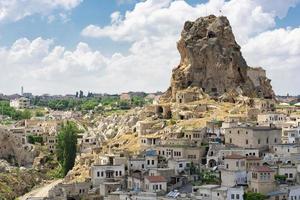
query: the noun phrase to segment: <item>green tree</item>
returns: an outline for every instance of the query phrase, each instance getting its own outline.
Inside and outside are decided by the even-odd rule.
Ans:
[[[28,143],[32,144],[39,143],[43,143],[43,139],[42,136],[28,135],[27,138]]]
[[[244,196],[244,200],[265,200],[266,198],[266,196],[260,193],[248,192],[249,193],[245,193]]]
[[[37,110],[35,113],[35,116],[38,117],[43,117],[44,115],[45,114],[41,111]]]
[[[58,139],[57,146],[57,150],[56,152],[57,158],[59,162],[62,167],[62,174],[65,176],[68,172],[68,171],[72,169],[75,163],[76,154],[77,138],[78,129],[75,123],[68,121],[62,125],[60,131],[57,136],[57,141]]]

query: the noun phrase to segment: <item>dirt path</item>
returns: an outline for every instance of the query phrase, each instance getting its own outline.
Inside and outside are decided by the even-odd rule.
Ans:
[[[53,188],[56,185],[62,182],[62,179],[58,179],[60,180],[56,180],[48,184],[47,184],[35,189],[28,193],[18,198],[20,200],[26,200],[32,198],[40,198],[47,197],[48,195],[49,190]]]

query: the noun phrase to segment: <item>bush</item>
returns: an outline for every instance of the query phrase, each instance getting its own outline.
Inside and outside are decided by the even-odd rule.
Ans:
[[[28,143],[32,144],[39,143],[43,143],[43,138],[41,136],[29,135],[28,134],[27,139]]]
[[[258,193],[250,192],[246,193],[244,195],[244,200],[265,200],[266,198],[266,196],[262,194]]]

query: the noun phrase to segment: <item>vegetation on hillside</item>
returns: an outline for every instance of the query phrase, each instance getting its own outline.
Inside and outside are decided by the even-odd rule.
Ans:
[[[109,96],[111,97],[93,98],[95,97],[85,98],[78,98],[58,99],[46,100],[39,97],[34,97],[36,98],[32,99],[32,104],[36,106],[48,107],[54,110],[76,110],[87,111],[96,109],[98,107],[104,107],[102,106],[118,109],[129,109],[133,107],[142,106],[150,102],[144,99],[146,98],[135,96],[133,96],[131,100],[122,100],[117,96]]]
[[[14,109],[16,108],[10,107],[10,106],[8,101],[0,101],[0,115],[2,115],[6,116],[11,117],[11,119],[15,120],[30,119],[32,117],[32,113],[28,110],[22,110],[24,111],[18,110]]]
[[[78,129],[75,123],[68,121],[66,123],[62,125],[61,129],[57,136],[57,140],[58,140],[57,144],[57,148],[56,152],[57,158],[62,168],[62,174],[65,176],[68,172],[68,171],[72,169],[75,163],[76,153],[77,137]]]

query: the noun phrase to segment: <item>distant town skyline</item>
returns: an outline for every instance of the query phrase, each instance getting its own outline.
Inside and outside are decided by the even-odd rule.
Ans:
[[[171,70],[178,65],[180,57],[176,47],[185,20],[194,20],[202,16],[211,14],[227,16],[232,26],[236,39],[249,66],[261,66],[266,70],[277,95],[300,95],[300,81],[298,77],[300,73],[300,11],[300,0],[229,0],[212,0],[208,1],[198,0],[148,0],[144,1],[134,0],[115,0],[111,1],[99,0],[72,0],[50,1],[17,1],[0,1],[0,93],[9,94],[20,93],[22,85],[25,91],[38,95],[45,94],[73,94],[79,90],[101,93],[120,93],[130,91],[154,92],[167,90],[170,82]]]

